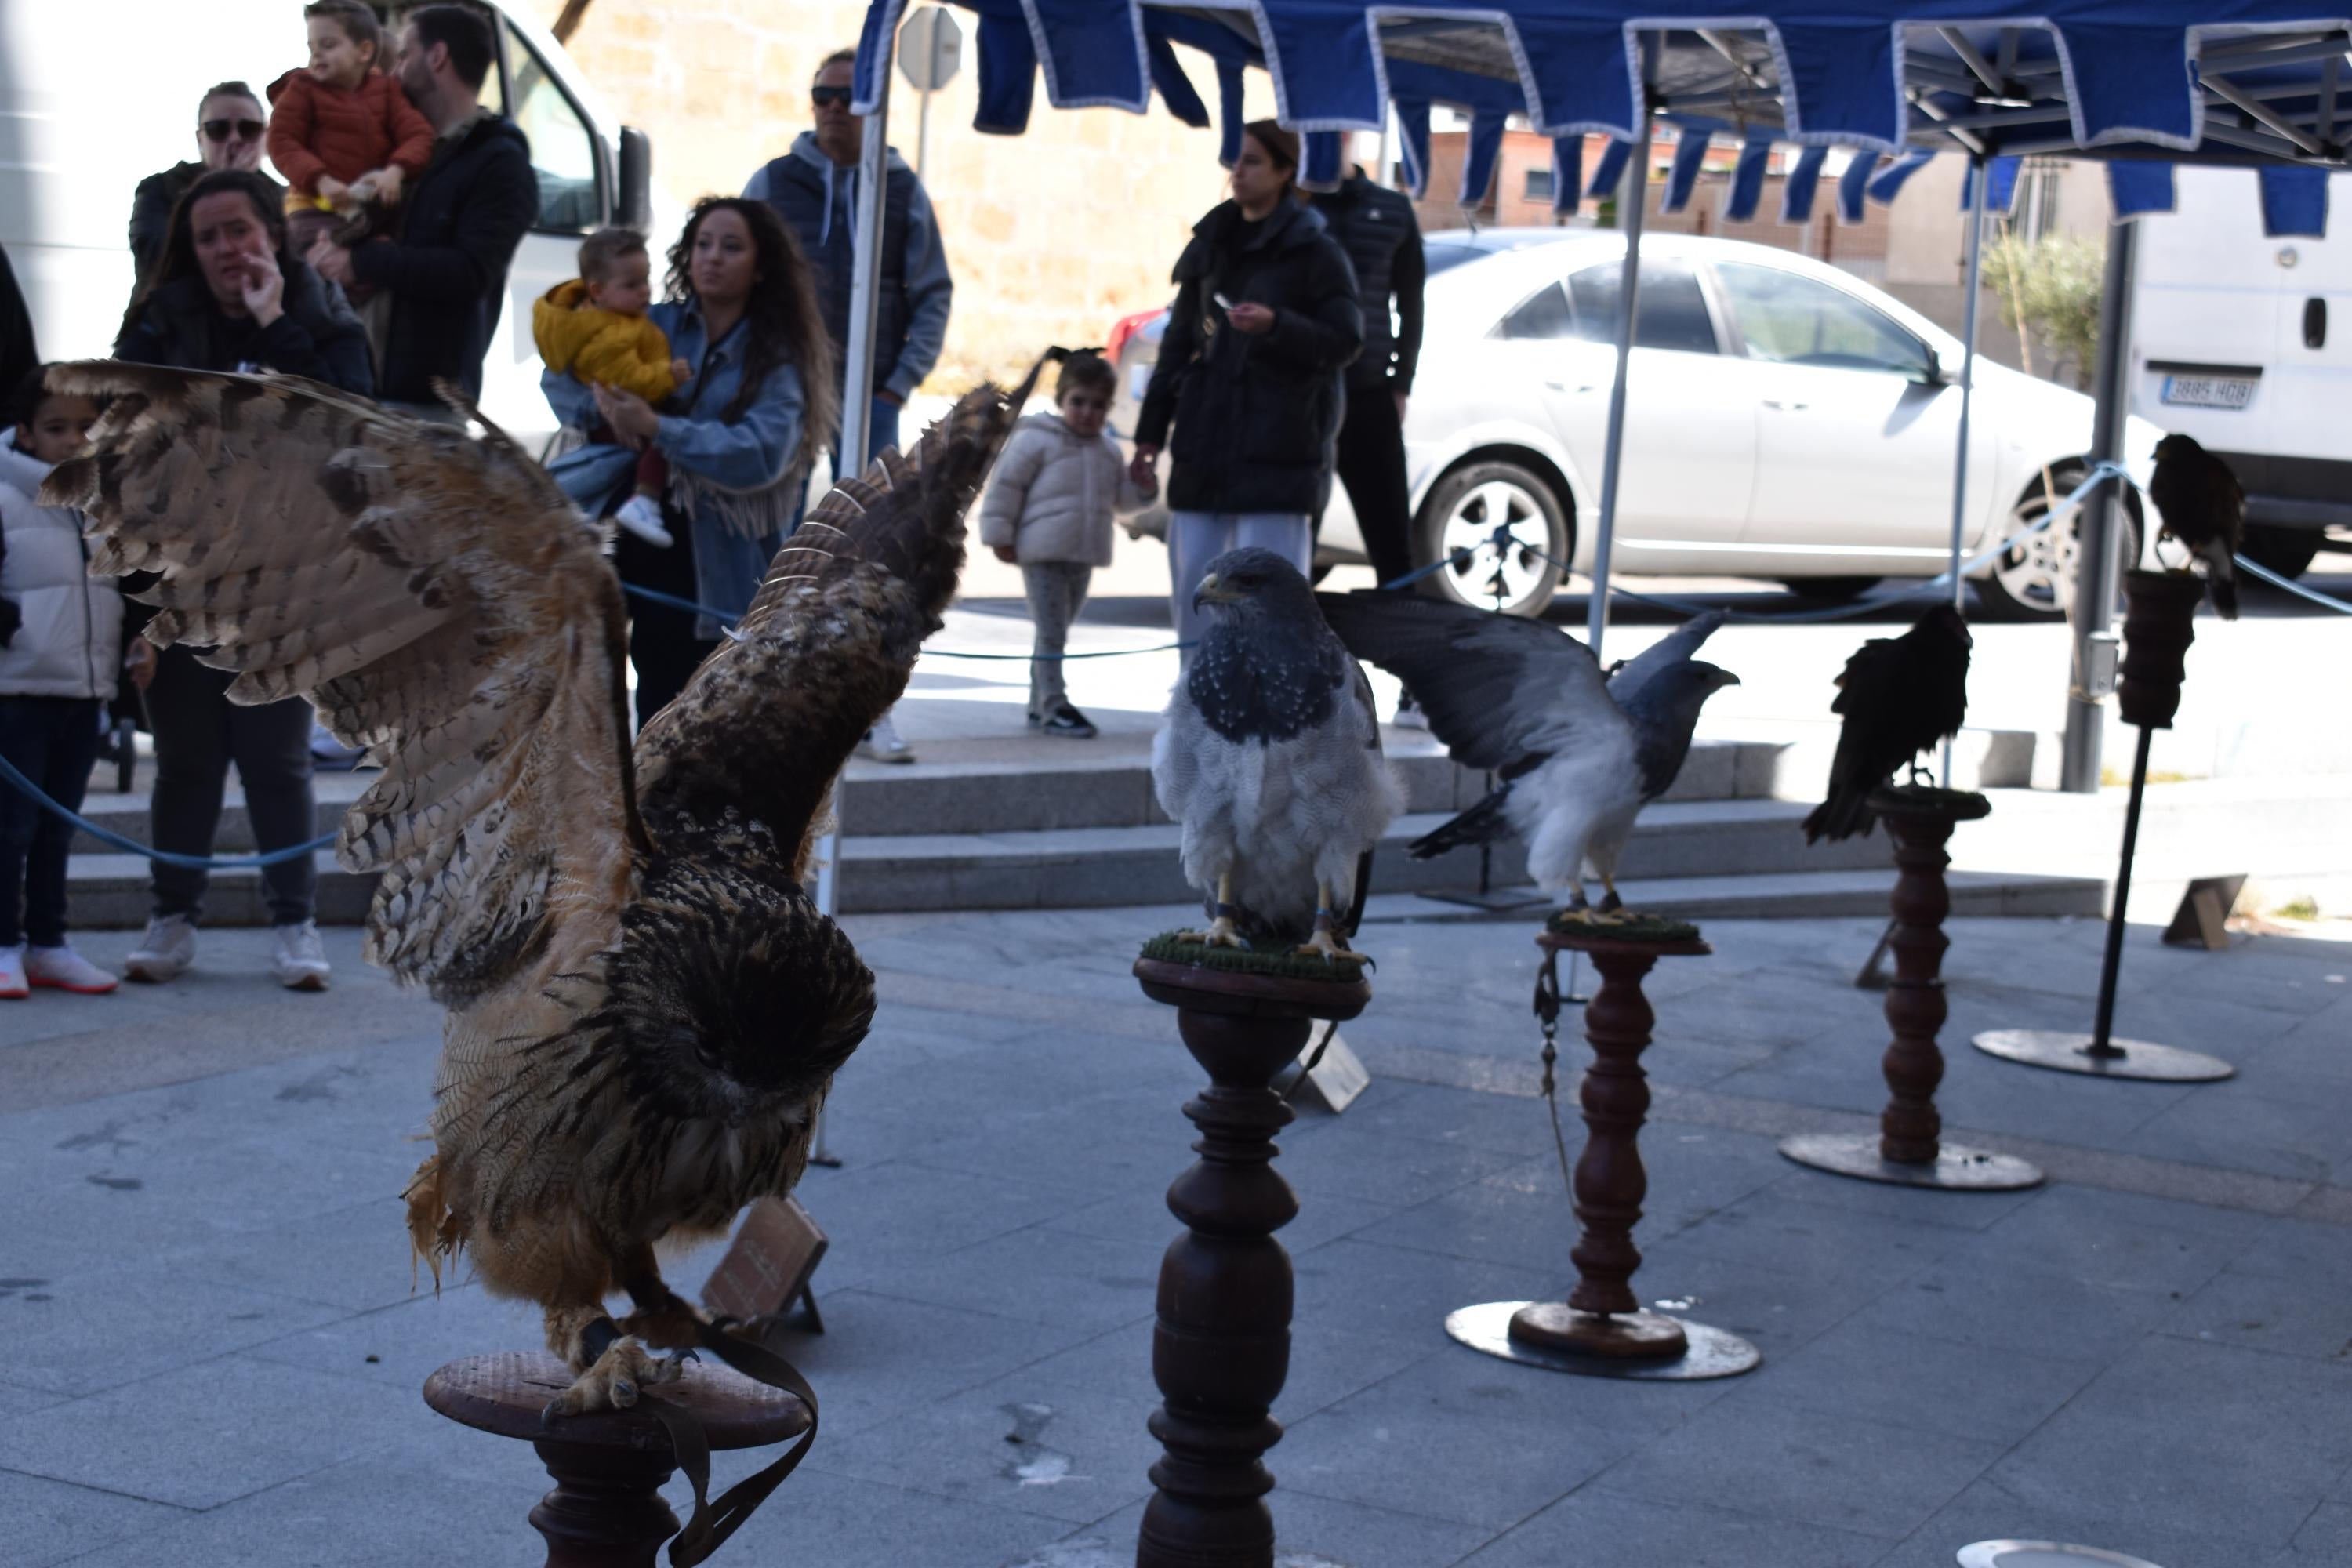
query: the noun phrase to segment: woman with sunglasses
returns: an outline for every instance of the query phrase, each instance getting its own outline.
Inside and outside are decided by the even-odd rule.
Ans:
[[[128,233],[138,276],[142,280],[165,247],[173,211],[191,185],[207,172],[236,170],[257,174],[263,154],[267,116],[257,95],[242,80],[228,80],[210,88],[200,100],[196,128],[197,161],[184,162],[142,181],[137,188]]]

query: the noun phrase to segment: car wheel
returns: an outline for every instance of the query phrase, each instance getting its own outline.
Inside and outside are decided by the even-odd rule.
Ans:
[[[1784,584],[1792,594],[1803,598],[1828,603],[1849,603],[1859,599],[1884,579],[1876,576],[1826,576],[1781,579]]]
[[[1559,501],[1546,480],[1517,463],[1494,460],[1472,463],[1439,479],[1415,521],[1414,556],[1417,564],[1448,561],[1422,579],[1424,593],[1475,607],[1528,616],[1539,616],[1549,603],[1564,574],[1560,563],[1569,560],[1571,540]]]
[[[2021,540],[1996,560],[1990,572],[1975,579],[1979,613],[1990,621],[2055,621],[2065,619],[2074,601],[2081,510],[2064,522]],[[2038,479],[2011,511],[2008,528],[2012,534],[2039,521],[2050,510],[2050,500]],[[2126,563],[2138,560],[2141,534],[2137,492],[2127,491],[2123,519],[2126,531],[2124,556]],[[2062,499],[2082,482],[2085,471],[2076,465],[2059,468],[2052,475]]]
[[[2316,529],[2296,529],[2269,525],[2249,524],[2244,531],[2243,554],[2251,561],[2281,576],[2292,579],[2300,577],[2307,570],[2324,541],[2323,531]]]

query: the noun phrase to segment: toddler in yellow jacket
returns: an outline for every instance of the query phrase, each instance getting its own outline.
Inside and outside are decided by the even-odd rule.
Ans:
[[[693,374],[686,360],[671,356],[667,338],[645,314],[651,301],[650,258],[645,238],[630,230],[605,227],[583,241],[579,252],[580,278],[557,286],[534,304],[533,334],[545,366],[587,385],[616,386],[657,405]],[[664,548],[674,542],[661,518],[667,464],[658,449],[648,446],[639,458],[635,494],[614,512],[616,523]],[[591,440],[614,440],[609,430],[590,431]]]

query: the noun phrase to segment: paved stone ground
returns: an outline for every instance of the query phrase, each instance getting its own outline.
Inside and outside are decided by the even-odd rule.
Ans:
[[[1302,1565],[1927,1568],[1980,1537],[2047,1534],[2134,1551],[2168,1568],[2310,1568],[2352,1561],[2352,945],[2266,936],[2214,955],[2170,951],[2134,930],[2122,1027],[2239,1061],[2238,1080],[2197,1089],[2096,1082],[1995,1063],[1964,1046],[1978,1027],[2082,1025],[2096,977],[2095,923],[1956,923],[1946,1117],[1957,1132],[2041,1160],[2058,1179],[2033,1194],[1958,1195],[1884,1189],[1796,1169],[1774,1152],[1785,1131],[1864,1126],[1880,1100],[1878,999],[1847,988],[1874,921],[1717,925],[1717,957],[1661,966],[1643,1294],[1754,1339],[1767,1358],[1751,1377],[1682,1387],[1597,1382],[1516,1368],[1452,1345],[1440,1325],[1454,1306],[1562,1290],[1572,1226],[1536,1082],[1528,932],[1505,927],[1373,926],[1377,1001],[1348,1035],[1377,1081],[1344,1118],[1307,1115],[1283,1139],[1282,1166],[1299,1191],[1297,1323],[1274,1501],[1285,1547]],[[176,985],[89,1000],[43,994],[0,1015],[0,1563],[495,1564],[537,1560],[522,1517],[545,1486],[529,1452],[430,1416],[417,1389],[443,1360],[536,1341],[533,1320],[470,1287],[414,1288],[394,1195],[415,1159],[437,1028],[434,1008],[358,965],[355,932],[334,931],[335,991],[288,995],[262,977],[265,932],[208,935],[203,969]],[[1167,1181],[1190,1158],[1178,1105],[1200,1077],[1126,973],[1131,945],[1173,910],[853,919],[884,989],[881,1026],[839,1081],[830,1138],[845,1163],[802,1189],[835,1243],[818,1279],[829,1333],[790,1347],[825,1401],[818,1447],[720,1561],[901,1568],[1086,1568],[1129,1560],[1153,1447],[1148,1343]],[[131,933],[98,933],[87,949],[115,961]],[[694,1288],[709,1257],[671,1267]]]

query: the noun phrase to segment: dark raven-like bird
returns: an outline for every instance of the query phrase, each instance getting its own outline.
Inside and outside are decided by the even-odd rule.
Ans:
[[[1609,892],[1603,910],[1618,907],[1613,879],[1617,860],[1641,808],[1669,788],[1686,753],[1700,707],[1716,689],[1738,682],[1729,672],[1689,657],[1721,620],[1720,615],[1691,622],[1605,680],[1585,645],[1545,623],[1399,594],[1318,595],[1325,618],[1352,652],[1398,675],[1415,693],[1434,733],[1462,765],[1496,773],[1502,782],[1488,796],[1409,847],[1416,859],[1514,834],[1528,843],[1530,875],[1548,894],[1571,890],[1569,908],[1587,908],[1583,879],[1588,861]]]
[[[1837,682],[1840,691],[1831,709],[1844,718],[1831,770],[1828,796],[1803,822],[1808,843],[1825,837],[1833,840],[1872,831],[1876,818],[1866,804],[1872,792],[1890,783],[1897,768],[1915,764],[1917,754],[1957,734],[1966,716],[1966,680],[1972,639],[1962,616],[1949,605],[1937,604],[1900,637],[1869,639],[1850,658]]]
[[[2208,591],[2215,610],[2223,619],[2235,619],[2238,614],[2237,580],[2233,554],[2242,547],[2246,506],[2242,487],[2230,466],[2187,435],[2174,434],[2164,437],[2154,448],[2155,466],[2147,492],[2162,515],[2161,533],[2178,540],[2205,563]]]

